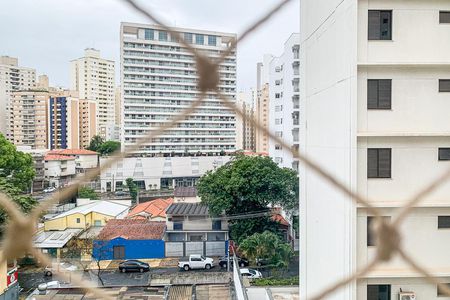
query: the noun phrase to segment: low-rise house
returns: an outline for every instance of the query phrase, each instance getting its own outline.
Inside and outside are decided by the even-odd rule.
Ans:
[[[142,259],[165,258],[164,247],[164,237],[166,225],[162,222],[156,222],[143,219],[117,219],[109,221],[99,234],[94,242],[93,257],[97,260],[107,260]]]
[[[137,205],[128,213],[127,218],[132,219],[144,219],[153,221],[157,221],[166,222],[166,211],[169,206],[174,202],[173,198],[168,198],[166,199],[157,199],[142,203]]]
[[[76,170],[76,174],[82,174],[86,172],[99,166],[99,162],[98,153],[94,151],[83,149],[62,149],[58,150],[52,150],[47,154],[56,155],[60,155],[72,157],[75,157]]]
[[[167,220],[166,223],[167,227],[166,234],[166,248],[165,252],[167,257],[186,256],[193,254],[201,254],[209,256],[220,256],[225,255],[228,245],[228,222],[223,218],[212,218],[209,214],[208,207],[200,203],[173,203],[166,211]]]
[[[108,221],[112,219],[123,219],[128,214],[129,206],[124,205],[109,201],[98,200],[100,201],[92,201],[87,204],[78,206],[68,211],[62,213],[44,222],[44,231],[59,230],[63,230],[70,228],[86,229],[92,226],[105,226]]]
[[[70,156],[55,154],[47,154],[44,158],[44,176],[49,185],[56,187],[61,187],[66,185],[75,177],[76,173],[76,165],[74,156]]]
[[[176,187],[174,190],[174,202],[179,203],[199,203],[201,199],[199,198],[197,194],[197,189],[195,186],[191,187],[186,187],[182,186],[184,187]]]

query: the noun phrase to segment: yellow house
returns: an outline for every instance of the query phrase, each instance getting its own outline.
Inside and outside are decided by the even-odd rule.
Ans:
[[[123,218],[127,215],[129,207],[124,205],[109,201],[92,201],[91,203],[79,206],[58,215],[44,222],[44,231],[60,231],[68,229],[86,229],[92,226],[105,226],[107,221],[111,219],[119,219]]]

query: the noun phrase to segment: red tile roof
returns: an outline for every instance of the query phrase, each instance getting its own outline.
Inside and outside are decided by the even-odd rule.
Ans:
[[[56,161],[69,160],[73,160],[77,159],[73,156],[62,155],[54,154],[46,154],[44,158],[45,161],[49,161],[53,160]]]
[[[272,216],[272,220],[281,224],[281,225],[288,226],[289,226],[289,224],[284,217],[280,214],[275,214]]]
[[[146,218],[142,215],[149,214],[151,218],[160,217],[165,218],[166,214],[165,212],[168,207],[173,203],[173,198],[164,199],[160,198],[161,199],[156,199],[151,201],[142,203],[135,206],[128,214],[127,218],[131,218],[135,219],[140,218]]]
[[[51,154],[70,155],[98,155],[98,153],[94,151],[83,149],[55,149],[57,150],[52,150],[47,154]]]
[[[98,235],[97,239],[102,240],[111,240],[120,237],[129,240],[160,240],[164,237],[166,227],[165,222],[158,222],[139,219],[110,219],[106,225]]]

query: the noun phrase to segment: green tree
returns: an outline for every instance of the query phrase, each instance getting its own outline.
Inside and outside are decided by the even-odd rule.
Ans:
[[[129,190],[130,194],[131,197],[134,203],[138,202],[137,201],[138,192],[138,188],[136,184],[135,183],[132,178],[127,178],[126,180],[126,184]]]
[[[290,245],[281,240],[278,235],[268,231],[264,231],[263,233],[256,233],[243,240],[238,249],[252,262],[256,263],[257,259],[267,259],[272,266],[282,269],[286,269],[293,255],[293,251]]]
[[[17,188],[22,192],[29,188],[35,175],[35,171],[33,161],[31,155],[16,150],[16,147],[11,143],[0,133],[0,176],[6,178],[6,181],[12,184],[16,188]]]
[[[99,146],[98,151],[101,155],[108,155],[115,152],[116,151],[121,148],[121,143],[116,141],[106,141]]]
[[[209,211],[214,215],[219,215],[224,212],[228,215],[248,214],[250,218],[230,221],[231,236],[238,244],[244,239],[254,233],[260,233],[266,230],[277,232],[277,225],[272,221],[267,206],[280,206],[288,212],[292,212],[298,208],[298,179],[295,171],[285,168],[281,168],[268,157],[254,156],[246,156],[239,154],[228,163],[213,171],[208,172],[200,178],[197,187],[199,195],[204,203],[209,207]],[[266,216],[260,213],[267,212]]]
[[[103,138],[98,135],[94,135],[96,136],[93,136],[87,149],[92,151],[99,152],[101,146],[104,142]]]
[[[88,198],[92,200],[96,200],[100,198],[99,197],[95,190],[91,188],[86,186],[83,186],[79,188],[78,193],[78,198]]]

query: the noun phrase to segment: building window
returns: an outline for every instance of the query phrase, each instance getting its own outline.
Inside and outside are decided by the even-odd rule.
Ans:
[[[450,11],[440,11],[439,14],[439,22],[442,24],[450,24]]]
[[[447,297],[447,294],[437,286],[437,296],[440,297]],[[450,288],[450,283],[441,283],[443,284]]]
[[[217,40],[216,36],[210,36],[212,35],[208,36],[208,45],[211,46],[216,46],[217,44]]]
[[[168,36],[167,32],[163,31],[159,31],[159,41],[166,41],[168,40]]]
[[[372,216],[368,216],[367,219],[367,246],[376,246],[376,236],[372,230],[371,229],[376,219],[376,217]],[[391,218],[390,216],[384,216],[380,217],[383,218],[385,222],[389,222]]]
[[[184,40],[188,43],[192,43],[193,39],[193,34],[191,33],[184,33]]]
[[[367,285],[367,300],[391,300],[391,285]]]
[[[367,174],[368,178],[391,178],[391,148],[368,148],[367,151]]]
[[[201,45],[205,44],[204,43],[204,35],[197,34],[195,35],[196,39],[196,44]]]
[[[181,222],[174,222],[173,225],[173,230],[183,230],[183,223]]]
[[[275,120],[275,124],[277,125],[281,125],[282,123],[282,118],[278,118],[276,119]]]
[[[221,230],[222,228],[222,221],[220,220],[213,220],[212,223],[212,230]]]
[[[441,160],[450,160],[450,148],[439,148],[438,153],[438,159]]]
[[[80,218],[76,218],[76,222],[78,225],[81,221]]]
[[[102,221],[100,220],[94,220],[94,225],[95,227],[99,227],[102,226]]]
[[[392,10],[369,10],[368,15],[368,40],[392,40]]]
[[[275,98],[278,99],[279,99],[281,95],[279,94],[281,93],[275,93]]]
[[[278,144],[276,144],[275,147],[276,150],[282,150],[282,146]]]
[[[154,38],[154,30],[152,29],[145,29],[144,33],[145,37],[145,40],[153,40]]]
[[[369,79],[367,82],[367,105],[368,109],[391,109],[392,79]]]
[[[275,134],[277,137],[282,137],[282,131],[276,131]]]
[[[438,229],[446,229],[450,228],[450,216],[438,216]]]
[[[439,92],[450,92],[450,79],[440,79],[439,82]]]

